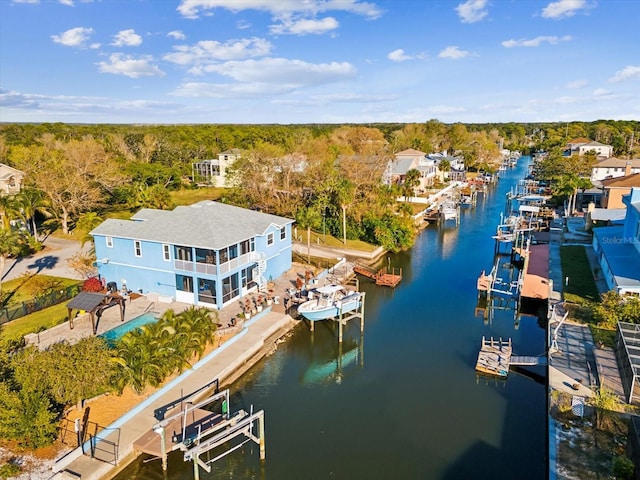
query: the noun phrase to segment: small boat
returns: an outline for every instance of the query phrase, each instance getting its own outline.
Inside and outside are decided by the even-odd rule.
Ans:
[[[334,318],[346,313],[356,310],[360,307],[362,294],[359,292],[353,292],[348,290],[342,285],[331,284],[325,286],[319,287],[309,292],[311,299],[299,305],[297,309],[298,313],[310,321],[316,321]]]

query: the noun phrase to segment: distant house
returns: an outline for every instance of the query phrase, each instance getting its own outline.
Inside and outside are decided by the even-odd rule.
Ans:
[[[181,206],[171,211],[142,209],[129,220],[108,219],[92,231],[99,273],[106,282],[116,282],[119,289],[123,284],[129,290],[156,294],[160,297],[191,304],[220,308],[266,285],[267,280],[277,278],[291,268],[292,249],[291,226],[294,220],[212,201],[203,201],[190,206]]]
[[[572,152],[576,152],[580,146],[591,142],[591,140],[587,138],[583,137],[578,137],[580,138],[575,138],[567,142],[567,149]]]
[[[593,245],[598,258],[602,274],[609,288],[621,294],[631,294],[640,295],[640,188],[633,187],[630,193],[623,197],[623,202],[626,207],[624,225],[594,228]]]
[[[446,151],[439,153],[432,153],[427,155],[427,159],[434,161],[437,169],[437,175],[440,181],[444,182],[448,180],[453,181],[466,181],[466,168],[464,160],[462,157],[448,155]],[[448,168],[443,168],[442,163],[444,161],[448,162]]]
[[[389,161],[383,177],[383,183],[387,185],[392,185],[396,184],[400,185],[404,184],[408,170],[418,170],[420,173],[420,183],[415,189],[419,191],[424,189],[433,185],[437,172],[437,167],[434,159],[427,158],[426,153],[413,149],[408,149],[395,154],[395,158]]]
[[[602,180],[602,185],[604,192],[602,198],[602,207],[608,209],[614,209],[625,208],[625,204],[623,202],[623,196],[631,193],[632,187],[640,188],[640,173],[636,173],[625,176]]]
[[[202,160],[198,162],[192,163],[192,179],[195,184],[203,184],[218,187],[224,187],[227,183],[227,168],[241,158],[241,150],[236,148],[219,153],[217,159],[210,159]]]
[[[22,184],[25,174],[21,171],[0,162],[0,193],[9,194],[13,194],[17,193],[21,190]]]
[[[579,138],[575,138],[567,142],[567,146],[564,154],[569,156],[574,155],[583,155],[590,152],[594,152],[599,157],[603,157],[607,158],[612,156],[613,152],[613,147],[609,145],[606,145],[596,141],[593,141],[587,138],[581,137]]]
[[[578,148],[578,155],[584,155],[588,153],[593,152],[599,157],[604,157],[608,158],[612,156],[613,152],[613,147],[610,145],[606,145],[596,141],[595,141],[580,145]]]
[[[598,184],[606,179],[624,177],[636,173],[640,173],[640,159],[625,160],[614,157],[610,157],[599,162],[594,166],[593,166],[590,179],[593,184]]]

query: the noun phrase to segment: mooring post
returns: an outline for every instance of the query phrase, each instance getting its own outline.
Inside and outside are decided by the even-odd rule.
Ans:
[[[360,330],[362,334],[364,331],[364,319],[365,299],[366,295],[364,293],[361,295],[360,316]]]
[[[263,460],[266,458],[265,434],[264,421],[264,413],[263,411],[259,418],[258,424],[259,434],[260,459]]]
[[[195,454],[193,458],[194,470],[194,480],[199,480],[199,471],[198,458],[198,454]]]
[[[164,426],[160,425],[153,429],[156,433],[160,435],[161,458],[162,464],[162,471],[166,471],[168,467],[167,464],[166,442],[165,437],[165,430]]]

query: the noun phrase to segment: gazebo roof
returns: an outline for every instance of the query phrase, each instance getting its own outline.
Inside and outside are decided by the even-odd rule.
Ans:
[[[67,304],[67,308],[71,309],[75,309],[82,310],[89,312],[93,311],[94,309],[104,303],[106,295],[102,293],[86,292],[81,292]]]

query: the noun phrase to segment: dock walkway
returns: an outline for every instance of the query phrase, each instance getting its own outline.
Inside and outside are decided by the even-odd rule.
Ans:
[[[222,383],[229,383],[242,369],[246,370],[261,356],[261,352],[273,341],[296,324],[289,315],[272,311],[270,307],[245,324],[245,329],[206,356],[192,368],[188,370],[105,429],[106,434],[102,441],[116,443],[119,452],[117,466],[82,454],[79,448],[71,452],[57,461],[53,468],[59,478],[69,478],[69,476],[86,480],[97,480],[111,477],[135,457],[133,445],[138,439],[151,429],[156,422],[154,413],[182,396],[184,392],[193,392],[217,379]]]

